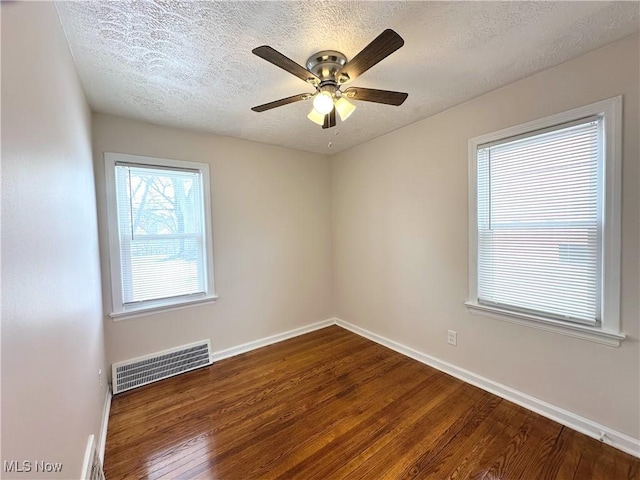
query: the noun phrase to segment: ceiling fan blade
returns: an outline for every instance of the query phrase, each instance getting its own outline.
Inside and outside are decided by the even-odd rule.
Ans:
[[[256,106],[251,108],[251,110],[257,112],[261,112],[292,103],[310,98],[312,94],[308,94],[300,94],[270,102],[262,105]]]
[[[345,90],[344,93],[349,99],[373,102],[397,106],[401,105],[405,101],[409,94],[405,93],[385,90],[372,89],[356,87],[350,87]]]
[[[356,78],[404,45],[404,41],[401,36],[391,29],[387,29],[376,38],[351,60],[342,67],[335,77],[341,85]]]
[[[309,82],[311,78],[319,83],[320,79],[314,74],[295,62],[269,46],[264,45],[256,48],[252,50],[252,53],[275,65],[296,76],[304,81]]]
[[[324,120],[324,124],[323,124],[322,128],[325,129],[329,128],[329,114],[325,114]]]
[[[334,127],[336,124],[336,114],[335,107],[330,113],[325,115],[324,123],[322,127],[323,129],[330,128]]]

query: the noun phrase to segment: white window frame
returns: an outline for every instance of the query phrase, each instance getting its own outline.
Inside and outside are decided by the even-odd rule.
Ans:
[[[109,241],[109,257],[112,305],[109,316],[115,320],[130,318],[162,311],[183,308],[198,304],[214,302],[218,298],[215,294],[214,285],[214,275],[209,168],[208,164],[202,163],[116,153],[104,152],[108,231]],[[117,163],[145,166],[196,170],[200,172],[202,178],[204,229],[206,250],[205,254],[206,276],[206,291],[201,294],[160,299],[125,305],[122,281],[122,265],[118,219],[115,167]]]
[[[612,346],[619,346],[625,335],[620,330],[621,199],[622,112],[622,96],[618,96],[582,107],[470,139],[468,144],[469,226],[469,292],[468,299],[465,303],[470,313],[494,318]],[[525,134],[535,134],[536,131],[581,119],[589,116],[601,116],[604,122],[603,175],[604,194],[602,199],[603,232],[602,230],[601,323],[597,327],[559,320],[554,318],[512,311],[493,306],[483,305],[478,302],[477,278],[478,273],[477,224],[477,146]]]

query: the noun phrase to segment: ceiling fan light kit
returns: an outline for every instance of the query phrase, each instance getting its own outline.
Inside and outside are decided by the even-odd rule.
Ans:
[[[356,106],[345,97],[355,100],[372,102],[397,106],[401,105],[408,97],[407,93],[351,87],[342,92],[341,86],[353,80],[402,46],[405,42],[395,31],[387,29],[368,45],[350,61],[340,52],[332,50],[321,51],[311,56],[303,67],[269,46],[256,47],[252,52],[258,56],[311,84],[317,91],[313,94],[301,94],[253,107],[253,111],[260,112],[298,101],[313,98],[313,107],[307,118],[323,128],[330,128],[336,125],[336,111],[343,122],[355,111]]]
[[[356,107],[355,105],[347,100],[343,94],[335,103],[335,107],[340,117],[341,121],[344,121],[355,111]]]
[[[317,124],[321,126],[324,124],[325,115],[320,113],[315,110],[315,108],[312,108],[310,112],[307,116],[308,119]]]
[[[315,110],[319,113],[324,115],[329,114],[334,107],[334,103],[335,90],[333,93],[330,89],[323,89],[315,95],[313,102],[313,106]]]

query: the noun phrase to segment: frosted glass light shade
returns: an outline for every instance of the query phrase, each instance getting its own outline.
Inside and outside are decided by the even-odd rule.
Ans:
[[[341,120],[344,121],[355,111],[356,107],[343,96],[335,102],[335,107],[339,115]]]
[[[320,113],[314,108],[313,107],[311,111],[308,115],[307,118],[313,122],[317,124],[323,126],[324,122],[325,115]]]
[[[321,114],[327,114],[331,112],[334,107],[332,94],[326,91],[323,91],[316,95],[313,101],[313,104],[316,111]]]

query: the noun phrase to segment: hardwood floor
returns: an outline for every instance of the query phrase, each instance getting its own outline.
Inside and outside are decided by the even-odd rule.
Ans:
[[[211,366],[114,396],[111,409],[104,466],[107,479],[207,478],[212,479],[389,479],[412,478],[451,479],[639,479],[640,460],[338,327],[334,326],[219,362]]]

